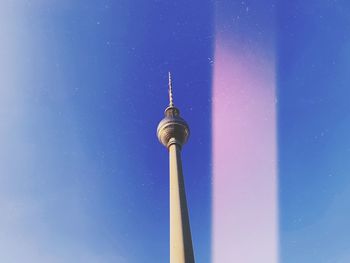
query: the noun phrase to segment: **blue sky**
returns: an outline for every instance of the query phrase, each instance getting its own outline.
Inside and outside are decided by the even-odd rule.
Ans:
[[[350,258],[348,224],[350,218],[349,207],[349,191],[350,117],[349,90],[350,77],[348,71],[350,64],[349,55],[350,39],[349,30],[350,18],[348,14],[350,6],[346,2],[312,1],[308,4],[298,0],[292,4],[285,1],[286,5],[281,5],[278,14],[278,53],[279,141],[280,214],[281,250],[283,262],[348,262]]]
[[[169,256],[168,173],[168,152],[156,139],[156,128],[167,104],[167,71],[172,71],[175,103],[191,127],[191,136],[183,151],[183,161],[196,262],[211,262],[212,232],[212,91],[216,30],[222,26],[226,35],[235,37],[242,49],[254,52],[255,48],[275,55],[276,67],[278,192],[279,212],[278,221],[280,262],[329,262],[344,263],[350,260],[349,204],[350,196],[350,102],[350,32],[350,5],[345,1],[281,1],[262,4],[257,1],[90,1],[15,1],[5,0],[0,5],[0,118],[0,233],[0,262],[165,262]],[[223,248],[230,252],[231,246]]]

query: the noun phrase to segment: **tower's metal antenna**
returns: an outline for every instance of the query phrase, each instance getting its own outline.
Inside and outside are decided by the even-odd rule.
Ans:
[[[168,76],[169,82],[168,81],[169,93],[169,105],[170,107],[174,107],[173,97],[172,84],[171,74],[172,73],[168,72]]]

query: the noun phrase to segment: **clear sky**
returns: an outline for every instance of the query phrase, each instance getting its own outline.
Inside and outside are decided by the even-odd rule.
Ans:
[[[278,262],[272,259],[274,252],[282,263],[348,263],[350,259],[350,110],[350,4],[346,1],[313,0],[309,1],[164,1],[2,0],[0,7],[0,262],[75,262],[162,263],[169,260],[168,151],[157,141],[156,128],[167,104],[167,72],[172,71],[175,103],[190,126],[191,136],[183,151],[183,164],[194,246],[197,262],[228,262],[240,258],[241,262]],[[267,255],[259,248],[259,241],[262,247],[270,244]],[[214,251],[225,257],[219,260]],[[256,261],[254,254],[262,256]]]

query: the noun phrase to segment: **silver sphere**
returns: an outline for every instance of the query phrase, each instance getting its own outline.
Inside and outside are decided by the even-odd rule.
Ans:
[[[176,143],[181,146],[187,142],[190,133],[188,124],[179,115],[179,110],[174,107],[168,107],[165,111],[165,117],[160,122],[157,129],[157,135],[159,140],[165,147],[169,147],[171,143]]]

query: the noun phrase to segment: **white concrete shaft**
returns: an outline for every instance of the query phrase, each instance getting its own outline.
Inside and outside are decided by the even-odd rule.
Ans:
[[[194,257],[191,234],[189,220],[187,205],[181,159],[181,146],[175,143],[169,146],[170,172],[170,263],[194,263]]]

